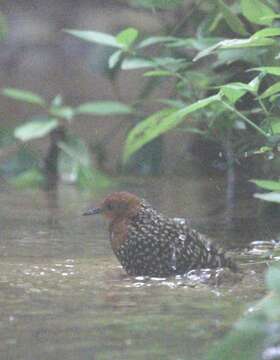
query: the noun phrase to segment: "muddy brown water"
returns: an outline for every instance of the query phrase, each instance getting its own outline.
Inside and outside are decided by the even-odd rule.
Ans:
[[[262,297],[265,292],[263,276],[267,263],[277,252],[277,224],[262,221],[258,212],[258,203],[247,196],[240,196],[234,213],[229,214],[224,205],[224,191],[219,183],[192,181],[187,182],[183,179],[172,179],[161,181],[150,178],[145,185],[121,187],[145,197],[166,215],[182,217],[189,216],[197,227],[234,252],[243,262],[245,275],[240,280],[225,277],[219,282],[207,281],[209,275],[193,273],[186,277],[159,279],[130,278],[123,272],[111,251],[105,221],[100,218],[85,218],[80,215],[89,205],[96,203],[104,196],[99,192],[93,195],[83,194],[70,187],[60,189],[56,206],[39,191],[21,191],[2,189],[0,193],[1,208],[0,224],[1,228],[0,239],[0,360],[39,360],[148,359],[202,359],[208,349],[215,345],[254,301]]]

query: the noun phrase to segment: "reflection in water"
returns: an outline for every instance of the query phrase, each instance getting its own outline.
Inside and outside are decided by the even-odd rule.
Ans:
[[[146,198],[167,215],[192,218],[192,222],[219,242],[232,249],[241,264],[242,274],[234,275],[224,270],[195,270],[185,275],[168,278],[130,278],[123,272],[112,253],[107,236],[106,224],[100,217],[85,222],[81,215],[84,209],[90,204],[97,203],[105,194],[97,194],[93,200],[71,189],[60,189],[59,198],[47,198],[41,193],[17,193],[1,192],[1,221],[0,248],[1,252],[0,275],[0,328],[1,340],[0,345],[1,359],[62,359],[72,360],[83,359],[186,359],[201,359],[213,341],[221,337],[244,311],[247,305],[264,294],[263,274],[269,260],[280,259],[279,241],[270,239],[275,237],[277,224],[269,226],[271,233],[265,235],[256,226],[257,219],[252,211],[257,203],[239,199],[239,211],[235,226],[229,232],[223,227],[222,214],[207,216],[219,203],[219,190],[208,182],[198,184],[197,180],[186,184],[184,179],[180,180],[161,182],[149,179],[149,187],[125,190],[134,191]],[[204,198],[201,188],[209,195]],[[175,255],[173,267],[177,265]]]

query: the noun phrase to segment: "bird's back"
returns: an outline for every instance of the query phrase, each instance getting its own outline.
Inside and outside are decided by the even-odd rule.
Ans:
[[[215,247],[202,235],[190,227],[187,221],[183,220],[168,218],[160,214],[147,203],[142,201],[140,212],[126,224],[126,237],[122,244],[118,249],[114,249],[115,253],[125,270],[131,275],[167,276],[177,274],[183,274],[192,269],[203,268],[214,268],[226,266],[234,269],[234,263],[224,255],[224,253]],[[113,231],[111,236],[114,236]]]

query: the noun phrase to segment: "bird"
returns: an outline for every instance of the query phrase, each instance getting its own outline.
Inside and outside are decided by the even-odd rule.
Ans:
[[[124,192],[115,192],[107,196],[99,206],[90,208],[82,214],[88,216],[89,215],[102,214],[109,220],[109,230],[111,246],[114,253],[122,266],[129,276],[167,277],[174,275],[182,275],[192,270],[207,268],[213,269],[217,268],[226,267],[235,272],[238,268],[234,261],[226,255],[224,251],[213,245],[208,238],[191,227],[188,221],[184,219],[170,218],[163,215],[156,210],[145,200],[131,193],[123,191]]]

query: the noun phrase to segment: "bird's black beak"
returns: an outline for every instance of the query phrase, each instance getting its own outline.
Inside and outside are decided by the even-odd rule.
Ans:
[[[101,208],[91,208],[89,209],[83,213],[83,216],[93,215],[102,213],[103,211],[103,209]]]

